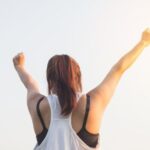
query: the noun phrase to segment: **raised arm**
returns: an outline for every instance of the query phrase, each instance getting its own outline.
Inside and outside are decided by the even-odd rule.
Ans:
[[[143,33],[141,39],[133,49],[126,54],[115,64],[107,75],[101,83],[96,87],[87,93],[92,96],[92,99],[94,104],[102,108],[103,109],[106,107],[110,100],[113,94],[120,79],[123,74],[135,61],[141,53],[145,47],[149,46],[150,44],[150,29],[146,29]]]
[[[25,87],[26,87],[27,91],[31,91],[32,90],[36,92],[40,92],[39,91],[37,83],[30,74],[26,71],[25,67],[24,63],[25,65],[25,57],[23,53],[20,53],[13,58],[14,66],[21,80]]]
[[[37,82],[36,82],[30,74],[26,71],[25,66],[25,57],[23,53],[20,53],[14,57],[13,60],[14,66],[22,82],[26,88],[27,90],[27,103],[30,111],[30,107],[32,110],[32,107],[35,103],[35,99],[36,99],[40,96],[41,96]]]

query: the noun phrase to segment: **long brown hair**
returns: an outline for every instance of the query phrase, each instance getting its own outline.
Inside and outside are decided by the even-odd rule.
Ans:
[[[69,115],[76,104],[77,92],[81,92],[82,90],[81,77],[81,73],[80,68],[78,64],[74,59],[67,55],[54,55],[49,61],[47,67],[47,76],[48,88],[48,92],[50,95],[52,91],[53,92],[57,94],[59,99],[59,101],[61,108],[61,114],[65,116]]]

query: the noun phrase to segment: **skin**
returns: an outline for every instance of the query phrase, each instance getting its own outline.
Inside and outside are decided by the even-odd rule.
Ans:
[[[126,70],[132,65],[142,52],[144,49],[150,45],[150,29],[146,29],[142,34],[140,41],[136,44],[134,48],[132,49],[121,58],[111,69],[106,76],[103,81],[94,88],[89,91],[88,93],[91,97],[91,103],[89,115],[87,120],[86,129],[91,133],[98,133],[100,130],[103,114],[113,95],[120,79]],[[34,130],[36,135],[42,132],[42,128],[41,124],[37,115],[36,108],[37,101],[43,96],[40,92],[38,84],[28,72],[25,68],[25,55],[22,53],[18,53],[13,59],[14,66],[20,78],[27,90],[27,105],[32,119],[33,125]],[[81,129],[83,122],[85,112],[86,102],[86,94],[82,95],[76,107],[73,111],[72,116],[72,126],[76,133]],[[40,110],[47,128],[49,127],[51,117],[51,113],[47,98],[45,97],[43,101],[41,102],[40,106]]]

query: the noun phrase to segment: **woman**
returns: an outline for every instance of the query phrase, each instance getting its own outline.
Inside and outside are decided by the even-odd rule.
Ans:
[[[82,91],[81,76],[80,68],[78,64],[74,59],[67,55],[56,55],[51,58],[48,63],[47,68],[47,76],[48,90],[49,94],[47,97],[42,95],[39,90],[38,86],[35,80],[29,75],[24,66],[25,61],[25,57],[23,53],[19,53],[18,55],[13,58],[15,68],[27,90],[27,105],[32,119],[33,125],[37,140],[37,143],[34,149],[37,150],[93,150],[99,149],[99,133],[102,119],[104,111],[110,100],[120,79],[123,74],[133,63],[141,53],[146,46],[150,45],[150,29],[146,29],[143,33],[140,42],[130,51],[117,62],[112,68],[104,80],[96,87],[85,94],[81,94]]]

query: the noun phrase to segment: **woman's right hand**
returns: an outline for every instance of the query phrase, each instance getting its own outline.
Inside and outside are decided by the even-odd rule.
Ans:
[[[143,33],[142,35],[141,42],[143,42],[145,46],[149,46],[150,44],[150,28],[147,28]]]
[[[25,62],[25,58],[24,53],[20,53],[18,54],[13,58],[13,62],[16,69],[22,67],[24,67]]]

